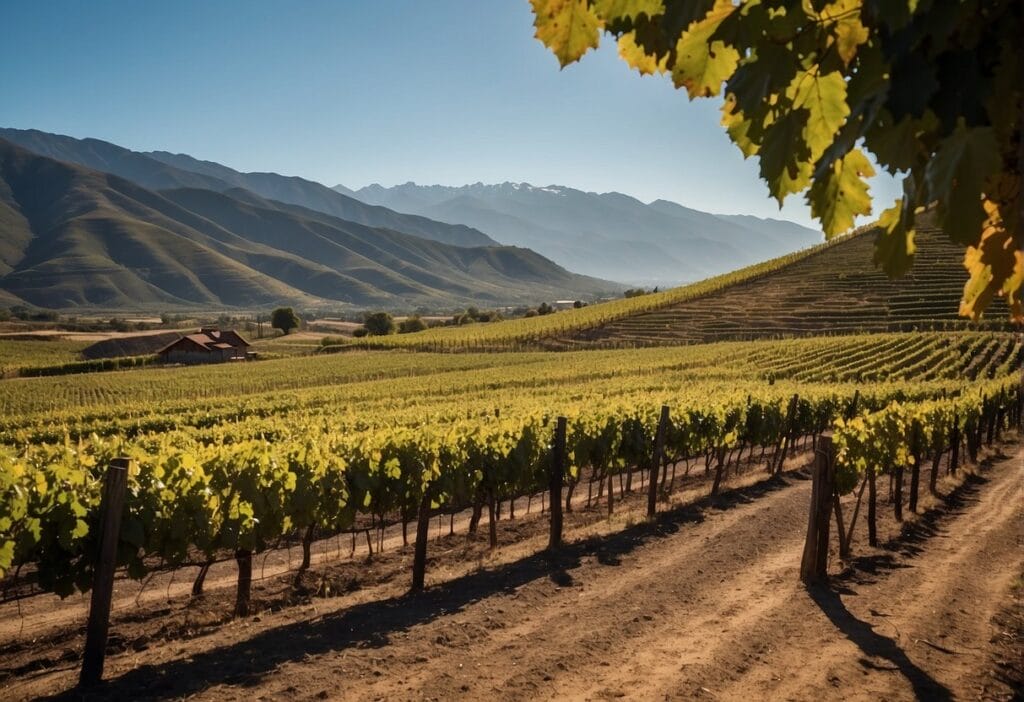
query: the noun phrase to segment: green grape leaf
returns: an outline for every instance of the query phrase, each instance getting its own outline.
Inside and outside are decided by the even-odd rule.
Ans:
[[[810,184],[812,173],[809,148],[804,138],[805,128],[808,116],[807,110],[800,109],[789,112],[765,130],[760,150],[760,174],[768,184],[771,193],[781,205],[787,195],[802,191]]]
[[[904,219],[905,208],[902,200],[897,199],[894,206],[884,211],[878,221],[878,231],[875,242],[874,263],[882,268],[891,278],[905,274],[912,267],[916,248],[914,239],[915,235],[914,229],[906,226]]]
[[[578,60],[589,50],[598,46],[599,40],[600,22],[589,6],[587,0],[531,0],[535,16],[536,37],[554,53],[562,68]]]
[[[727,82],[727,92],[734,95],[737,103],[743,111],[751,111],[760,107],[769,96],[785,89],[792,81],[799,67],[789,49],[775,44],[768,43],[758,46],[755,56],[744,59]]]
[[[991,127],[968,128],[961,121],[953,133],[945,139],[929,162],[925,171],[925,181],[928,199],[938,203],[938,216],[942,227],[953,240],[963,244],[977,243],[986,214],[982,206],[985,181],[998,172],[1002,166],[998,145]]]
[[[737,50],[723,41],[713,37],[720,24],[738,8],[729,0],[717,0],[714,6],[704,19],[694,23],[682,35],[676,45],[676,59],[671,73],[676,87],[686,87],[690,98],[715,96],[720,93],[723,82],[729,78],[737,68],[740,56]]]
[[[934,132],[938,127],[938,120],[931,111],[927,110],[922,118],[907,116],[895,124],[891,115],[884,111],[880,116],[869,128],[865,135],[865,144],[876,157],[877,161],[891,174],[909,170],[925,155],[925,149],[920,138],[921,134]]]
[[[908,115],[916,117],[923,115],[930,99],[939,88],[934,66],[926,58],[917,53],[911,53],[894,62],[889,72],[890,85],[885,106],[897,121]]]
[[[917,7],[919,0],[864,0],[865,10],[880,23],[884,25],[890,30],[897,30],[906,26],[910,21]]]
[[[875,175],[875,171],[866,157],[859,149],[853,149],[840,159],[836,159],[824,175],[815,179],[807,194],[807,200],[811,207],[812,215],[821,221],[826,238],[831,238],[852,228],[856,216],[871,214],[871,199],[868,193],[868,186],[864,179]]]

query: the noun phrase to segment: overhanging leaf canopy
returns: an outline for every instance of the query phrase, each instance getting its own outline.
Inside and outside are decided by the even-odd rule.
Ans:
[[[664,73],[691,98],[723,95],[722,124],[745,157],[757,156],[770,193],[781,204],[789,194],[802,193],[829,239],[850,229],[857,217],[873,213],[866,179],[875,175],[868,154],[886,171],[903,176],[905,196],[881,216],[875,259],[890,275],[905,272],[913,262],[915,217],[925,209],[934,209],[939,224],[953,240],[966,247],[964,263],[969,275],[960,309],[962,315],[978,319],[995,295],[1006,296],[1013,318],[1024,322],[1024,211],[1021,182],[1024,145],[1020,130],[1024,112],[1024,62],[1019,44],[1024,34],[1024,3],[1014,0],[580,0],[532,0],[538,38],[554,52],[563,68],[598,46],[603,31],[617,38],[621,58],[642,74]]]

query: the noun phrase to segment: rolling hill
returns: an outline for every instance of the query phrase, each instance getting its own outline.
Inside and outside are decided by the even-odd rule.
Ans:
[[[536,317],[465,328],[429,330],[415,334],[360,341],[365,346],[400,346],[432,350],[467,349],[542,349],[559,350],[674,345],[720,341],[852,333],[971,328],[1012,329],[1005,300],[995,299],[982,322],[970,322],[957,316],[966,275],[962,266],[963,251],[938,230],[925,226],[926,218],[919,222],[915,266],[904,278],[892,280],[872,265],[874,230],[868,227],[821,245],[692,284],[654,293]]]
[[[526,183],[478,184],[456,187],[407,184],[388,188],[371,184],[353,195],[370,203],[447,222],[467,224],[486,232],[503,243],[528,247],[573,270],[598,277],[644,286],[671,285],[698,280],[820,243],[822,234],[790,222],[737,215],[713,215],[660,199],[649,204],[619,193],[590,193],[562,186],[536,187]],[[343,186],[335,186],[339,192],[353,192]]]
[[[252,307],[286,302],[302,305],[333,303],[397,307],[532,302],[551,297],[594,295],[616,287],[612,284],[572,274],[531,251],[512,247],[461,247],[344,220],[316,211],[265,199],[246,190],[228,188],[225,192],[193,187],[181,187],[155,192],[121,177],[44,157],[0,139],[0,221],[5,229],[0,245],[0,289],[5,297],[48,308],[99,307],[103,308]]]
[[[37,154],[119,176],[151,190],[182,188],[199,188],[221,192],[242,187],[268,199],[313,209],[338,218],[372,227],[381,227],[457,246],[489,246],[498,243],[481,232],[460,224],[447,224],[416,215],[401,214],[380,206],[370,205],[320,184],[300,178],[283,176],[275,173],[241,173],[219,164],[164,152],[138,153],[98,139],[80,139],[33,130],[0,128],[0,137]]]
[[[874,235],[867,230],[823,251],[814,252],[766,275],[743,280],[708,295],[675,303],[593,327],[555,335],[549,343],[559,347],[673,344],[838,333],[900,331],[967,326],[968,322],[957,315],[966,277],[962,264],[963,251],[935,228],[921,228],[916,236],[917,252],[913,269],[904,278],[892,279],[872,265]],[[1008,312],[1004,299],[995,299],[987,313],[987,323],[999,327],[1006,325]]]

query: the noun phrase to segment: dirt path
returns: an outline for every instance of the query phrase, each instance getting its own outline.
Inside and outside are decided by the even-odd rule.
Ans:
[[[991,620],[1024,565],[1022,542],[1024,449],[1014,446],[1012,454],[993,462],[956,492],[946,508],[918,520],[903,538],[884,550],[857,544],[861,559],[828,590],[805,591],[796,581],[806,519],[809,484],[804,479],[761,483],[712,502],[674,510],[653,526],[641,523],[610,533],[579,534],[556,560],[521,544],[489,568],[462,572],[416,597],[381,592],[272,613],[226,626],[209,635],[113,656],[108,665],[110,681],[98,696],[121,699],[137,698],[411,700],[436,699],[865,699],[970,699],[1007,692],[982,688],[990,657]],[[68,670],[10,686],[5,694],[17,699],[67,689]]]

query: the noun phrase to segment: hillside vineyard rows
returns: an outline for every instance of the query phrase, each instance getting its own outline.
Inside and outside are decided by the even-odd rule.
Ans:
[[[957,316],[956,302],[962,296],[963,270],[958,258],[960,249],[940,231],[922,226],[917,232],[915,266],[905,277],[893,281],[871,264],[876,229],[867,227],[820,245],[685,286],[548,315],[508,321],[503,324],[434,329],[418,334],[361,339],[353,345],[366,348],[397,347],[439,351],[523,348],[566,350],[589,348],[620,348],[822,334],[961,329],[968,324]],[[1006,330],[1007,309],[1003,298],[995,298],[983,326]]]
[[[650,465],[662,405],[670,409],[663,437],[661,492],[670,494],[676,473],[698,466],[714,478],[713,493],[727,471],[766,465],[775,472],[795,442],[835,428],[843,491],[852,490],[861,477],[933,460],[933,480],[939,457],[966,442],[967,453],[1020,420],[1022,342],[1010,334],[963,332],[875,335],[560,354],[351,354],[169,372],[160,370],[5,382],[0,443],[0,573],[8,585],[20,578],[63,595],[90,589],[103,475],[115,456],[133,458],[118,557],[133,578],[150,570],[236,557],[239,564],[239,613],[247,609],[252,556],[287,539],[302,540],[307,550],[314,537],[353,530],[357,524],[407,523],[426,513],[492,510],[502,500],[543,493],[550,482],[555,417],[567,418],[564,482],[570,491],[583,484],[606,491],[610,510],[616,477]]]

